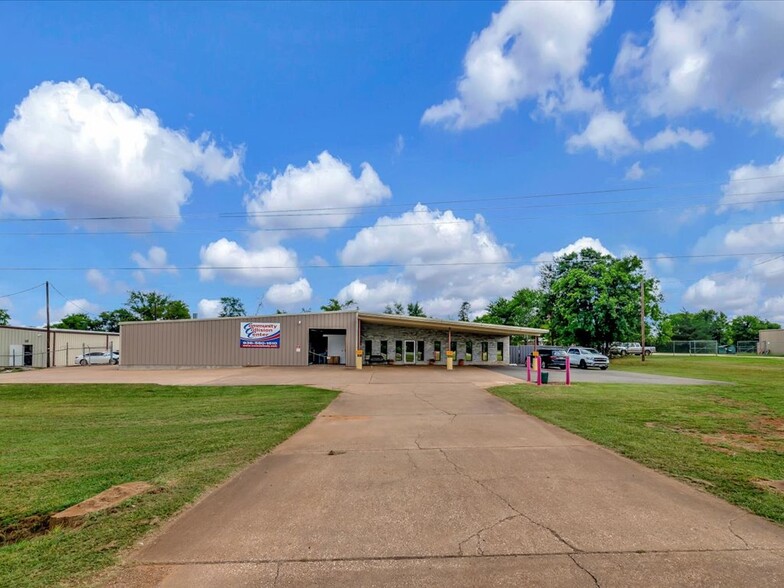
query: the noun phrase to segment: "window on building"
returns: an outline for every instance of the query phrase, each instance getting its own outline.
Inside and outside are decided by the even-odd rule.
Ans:
[[[419,362],[424,362],[425,348],[424,341],[419,340],[421,341],[417,341],[417,346],[416,361]]]
[[[388,341],[383,339],[380,343],[380,353],[386,358],[388,351]]]
[[[368,339],[364,341],[364,354],[365,358],[368,358],[371,354],[372,356],[372,340]]]
[[[451,341],[450,349],[454,354],[455,359],[457,355],[457,343],[456,339]]]
[[[503,362],[504,358],[504,349],[503,342],[499,341],[497,344],[496,360],[499,362]]]
[[[395,343],[395,361],[403,361],[403,341],[401,340],[396,340]]]
[[[489,353],[488,349],[489,347],[488,342],[484,341],[486,342],[481,342],[481,361],[488,361],[489,357]]]
[[[473,359],[473,342],[469,340],[467,342],[466,340],[466,345],[465,360],[468,361],[472,361]]]
[[[434,349],[434,360],[436,361],[440,361],[441,359],[441,341],[434,341],[433,345]]]

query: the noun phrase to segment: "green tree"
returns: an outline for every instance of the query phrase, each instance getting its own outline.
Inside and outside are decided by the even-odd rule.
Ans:
[[[156,292],[130,291],[128,300],[125,305],[137,320],[144,321],[166,320],[185,319],[190,318],[190,311],[187,305],[181,300],[173,300],[168,296]]]
[[[0,326],[4,326],[9,324],[10,320],[10,315],[6,309],[0,309]]]
[[[97,319],[93,319],[85,313],[75,313],[64,317],[58,322],[52,325],[53,328],[89,331],[96,331],[100,330],[101,322]]]
[[[221,317],[240,317],[246,315],[246,311],[244,306],[240,299],[235,297],[221,297],[220,301],[222,309],[218,316]]]
[[[400,315],[404,314],[404,308],[401,302],[395,302],[391,304],[387,304],[383,312],[386,314]]]
[[[408,303],[407,308],[407,312],[409,316],[418,317],[425,317],[427,316],[424,310],[418,301],[412,303]]]
[[[584,249],[578,253],[567,254],[542,267],[541,274],[543,302],[553,340],[566,344],[592,345],[607,349],[613,341],[638,340],[640,332],[640,283],[645,282],[646,334],[656,329],[662,317],[660,305],[662,301],[658,280],[645,276],[642,260],[636,256],[617,258],[589,249]]]
[[[759,341],[759,331],[765,329],[780,329],[780,324],[768,321],[753,315],[742,315],[733,318],[730,323],[729,330],[730,336],[729,343],[736,343],[739,341]]]
[[[139,320],[127,309],[125,308],[119,308],[114,310],[101,312],[99,315],[100,326],[97,330],[109,332],[119,332],[121,322],[131,322]]]
[[[351,299],[350,299],[342,303],[337,299],[331,298],[327,304],[321,306],[321,311],[338,311],[347,309],[351,306],[355,305],[355,302]]]
[[[500,297],[492,301],[486,308],[486,313],[476,318],[474,322],[512,326],[540,328],[544,321],[542,317],[542,311],[543,293],[532,289],[525,288],[519,290],[509,299]],[[517,344],[530,341],[528,337],[517,337],[513,337],[512,343]]]
[[[717,341],[721,344],[730,342],[732,337],[729,321],[725,313],[710,309],[703,309],[694,313],[683,310],[668,317],[672,327],[672,340],[680,341],[701,340]]]
[[[471,304],[467,301],[463,301],[458,312],[458,320],[464,322],[469,322],[470,318]]]

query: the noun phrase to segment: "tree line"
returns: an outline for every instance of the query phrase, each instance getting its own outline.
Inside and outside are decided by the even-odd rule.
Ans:
[[[591,346],[607,349],[615,341],[639,341],[641,333],[641,310],[644,303],[646,341],[665,346],[670,341],[709,340],[724,344],[757,340],[759,330],[781,328],[778,324],[753,315],[743,315],[729,319],[725,313],[709,309],[665,314],[660,307],[663,301],[658,279],[646,275],[642,260],[638,256],[613,257],[588,248],[578,252],[566,254],[540,267],[539,288],[520,288],[510,298],[502,297],[495,298],[474,321],[483,323],[548,329],[546,341],[553,344]],[[57,328],[117,332],[120,322],[187,319],[192,316],[186,303],[156,292],[131,291],[123,307],[92,317],[85,313],[71,314],[52,326]],[[394,302],[385,306],[384,313],[420,317],[428,316],[419,301],[406,303]],[[236,297],[221,297],[219,317],[246,316],[243,303]],[[339,311],[358,307],[354,300],[341,301],[333,298],[319,308],[323,311]],[[459,321],[470,321],[471,305],[465,300],[456,313]],[[7,324],[10,316],[0,308],[0,325]],[[530,342],[530,338],[513,336],[513,343]]]

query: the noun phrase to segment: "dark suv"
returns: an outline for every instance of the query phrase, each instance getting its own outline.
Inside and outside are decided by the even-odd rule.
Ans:
[[[551,347],[545,347],[543,348],[538,348],[537,350],[542,361],[543,367],[548,370],[551,367],[561,367],[565,368],[565,361],[556,359],[565,354],[561,348]],[[533,354],[530,355],[533,364]]]

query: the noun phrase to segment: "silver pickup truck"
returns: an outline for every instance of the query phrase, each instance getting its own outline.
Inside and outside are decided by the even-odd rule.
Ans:
[[[611,355],[619,356],[632,355],[642,355],[643,348],[640,342],[632,342],[630,343],[617,343],[612,345],[610,349]],[[656,352],[656,348],[653,346],[645,346],[644,352],[647,357]]]

